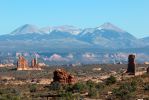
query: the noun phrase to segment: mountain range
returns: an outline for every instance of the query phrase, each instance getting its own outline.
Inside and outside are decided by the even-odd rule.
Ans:
[[[110,23],[104,23],[104,24],[98,27],[92,28],[87,28],[83,29],[72,26],[64,25],[65,26],[50,27],[38,28],[37,26],[28,24],[22,26],[16,29],[10,33],[4,35],[0,35],[0,47],[1,51],[5,50],[6,51],[12,50],[13,51],[17,51],[21,50],[25,51],[26,50],[31,51],[35,51],[50,50],[57,51],[61,50],[61,49],[65,51],[70,50],[74,51],[77,50],[91,50],[89,49],[98,50],[102,49],[111,50],[117,50],[124,49],[126,50],[139,49],[143,48],[144,49],[149,47],[149,37],[144,38],[140,39],[137,38],[128,32],[123,30],[116,26]]]

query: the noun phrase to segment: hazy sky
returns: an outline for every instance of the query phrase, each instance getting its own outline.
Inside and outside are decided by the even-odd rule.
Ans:
[[[83,28],[90,27],[96,27],[106,22],[110,22],[129,32],[138,37],[140,37],[149,36],[149,0],[1,0],[0,3],[0,34],[4,34],[9,33],[19,26],[26,24],[34,24],[38,26],[38,27],[51,26],[68,25],[72,25]]]

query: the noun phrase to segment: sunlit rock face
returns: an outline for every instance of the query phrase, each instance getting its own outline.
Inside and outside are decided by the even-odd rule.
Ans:
[[[136,69],[135,59],[135,55],[132,54],[128,56],[128,64],[127,73],[134,75],[135,75]]]
[[[37,60],[37,58],[33,58],[31,62],[31,66],[28,65],[28,61],[22,56],[19,56],[19,58],[17,64],[17,70],[42,70],[39,66]]]
[[[72,84],[76,83],[76,78],[75,77],[64,70],[62,69],[57,69],[52,73],[54,74],[53,81],[54,82],[58,82],[62,84]]]
[[[19,58],[17,64],[17,70],[26,70],[30,67],[28,67],[28,62],[23,56],[19,56]]]

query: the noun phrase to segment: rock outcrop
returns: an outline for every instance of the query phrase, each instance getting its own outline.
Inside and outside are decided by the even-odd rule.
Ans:
[[[17,64],[17,70],[27,70],[29,68],[28,63],[28,62],[23,56],[19,56],[19,58]]]
[[[58,82],[62,84],[72,84],[76,83],[76,78],[75,77],[64,70],[62,69],[57,69],[52,73],[54,74],[53,81],[54,82]]]
[[[19,56],[19,58],[17,64],[17,70],[40,70],[42,69],[38,66],[37,59],[37,58],[32,59],[31,64],[31,66],[28,65],[28,61],[22,56]]]
[[[149,68],[148,66],[146,70],[147,74],[149,74]]]
[[[135,57],[136,56],[132,54],[128,56],[128,64],[127,73],[133,75],[135,75],[136,71]]]

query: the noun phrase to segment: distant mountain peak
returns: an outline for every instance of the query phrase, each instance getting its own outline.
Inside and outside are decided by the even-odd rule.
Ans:
[[[40,30],[40,31],[45,33],[49,33],[53,31],[56,31],[67,32],[73,35],[78,35],[81,31],[82,30],[74,26],[67,25],[63,25],[61,26],[47,27],[45,27],[41,29]]]
[[[55,29],[61,31],[68,32],[74,35],[78,35],[81,31],[82,30],[74,26],[68,25],[62,25],[64,26],[55,27]]]
[[[125,31],[114,25],[108,22],[106,23],[105,23],[102,25],[98,27],[97,28],[97,29],[102,30],[102,29],[106,30],[110,30],[120,32],[125,32]]]
[[[29,24],[26,24],[16,29],[12,32],[9,34],[14,35],[22,34],[35,33],[39,33],[39,30],[37,26]]]
[[[104,24],[100,26],[95,28],[91,28],[85,29],[83,30],[74,26],[68,25],[59,26],[49,27],[50,26],[42,28],[38,28],[37,26],[30,24],[26,24],[16,29],[12,32],[11,31],[11,35],[15,35],[26,34],[30,34],[34,33],[41,34],[49,34],[54,31],[64,32],[65,33],[69,33],[73,35],[77,35],[81,33],[81,35],[83,35],[87,33],[94,33],[94,31],[99,30],[108,30],[117,32],[121,33],[125,33],[126,32],[116,26],[108,22],[109,23],[104,23]]]
[[[25,24],[21,26],[25,28],[26,27],[37,27],[35,25],[31,24]]]

